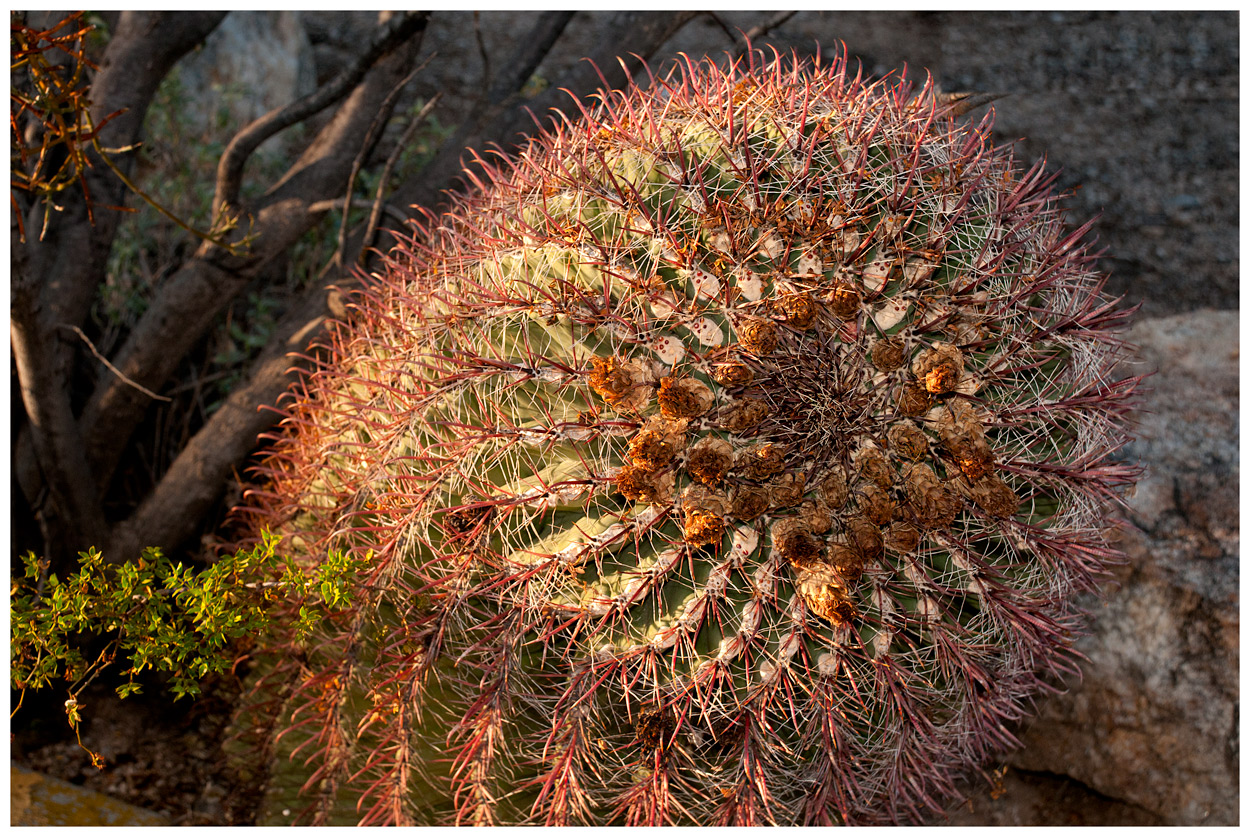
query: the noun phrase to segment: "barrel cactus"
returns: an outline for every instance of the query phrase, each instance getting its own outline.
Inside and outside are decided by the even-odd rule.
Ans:
[[[1124,313],[1105,297],[1082,229],[1065,231],[1052,176],[989,144],[989,117],[969,125],[934,88],[893,77],[869,84],[840,60],[807,62],[754,53],[729,66],[684,61],[668,76],[603,96],[597,108],[534,140],[519,157],[479,162],[476,190],[447,215],[421,222],[356,298],[324,361],[293,399],[251,505],[257,522],[283,534],[283,547],[308,566],[345,553],[366,562],[355,595],[312,634],[273,637],[257,693],[304,770],[312,820],[328,821],[336,807],[367,823],[845,824],[918,822],[943,809],[960,776],[1015,742],[1010,729],[1047,685],[1076,670],[1077,594],[1096,589],[1115,559],[1107,513],[1135,471],[1117,460],[1136,380],[1116,378]]]

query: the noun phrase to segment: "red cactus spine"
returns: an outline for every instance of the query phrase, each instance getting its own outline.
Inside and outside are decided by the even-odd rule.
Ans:
[[[961,125],[928,87],[850,77],[843,61],[809,65],[753,54],[728,69],[687,62],[649,88],[605,95],[599,109],[536,141],[516,159],[484,166],[479,191],[396,250],[335,338],[330,357],[294,401],[255,498],[259,520],[278,529],[302,561],[315,564],[333,549],[373,556],[356,601],[312,641],[275,642],[265,685],[285,696],[280,722],[311,766],[317,820],[359,798],[364,822],[729,824],[917,822],[941,808],[960,772],[1014,742],[1008,730],[1050,675],[1074,672],[1075,593],[1095,589],[1117,555],[1106,539],[1106,509],[1136,473],[1115,459],[1136,380],[1115,380],[1124,314],[1105,300],[1081,230],[1064,232],[1050,176],[988,145],[989,120]]]

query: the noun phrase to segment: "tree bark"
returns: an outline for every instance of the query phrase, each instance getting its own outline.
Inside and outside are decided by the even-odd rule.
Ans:
[[[65,496],[67,482],[76,494],[82,491],[97,492],[93,475],[85,467],[79,429],[70,432],[62,423],[70,404],[70,380],[77,341],[66,337],[60,326],[82,326],[100,286],[120,219],[118,212],[101,207],[125,203],[125,187],[90,150],[95,165],[84,174],[95,209],[89,213],[86,196],[76,188],[61,194],[43,239],[39,237],[42,209],[38,201],[27,210],[26,241],[20,244],[13,236],[13,259],[22,278],[12,289],[12,307],[15,357],[25,355],[17,365],[28,422],[22,426],[14,446],[14,468],[21,491],[43,519],[45,531],[64,534],[79,526],[86,532],[98,532],[104,524],[93,509],[99,504]],[[117,111],[122,111],[100,128],[99,139],[105,149],[131,146],[140,140],[145,114],[161,81],[179,59],[198,44],[221,22],[224,12],[165,13],[125,12],[116,15],[111,39],[92,82],[89,115],[96,126]],[[126,174],[133,168],[133,154],[117,154],[115,164]],[[44,485],[49,486],[49,505],[39,502]],[[64,554],[64,550],[45,545],[48,553]]]
[[[300,352],[325,334],[325,325],[332,315],[327,302],[330,282],[349,288],[356,281],[351,275],[336,277],[308,292],[300,306],[285,315],[246,383],[230,395],[226,403],[193,438],[134,516],[116,529],[111,551],[124,555],[146,545],[174,545],[192,534],[234,469],[254,448],[257,436],[277,423],[281,415],[264,407],[275,404],[308,365],[286,355]],[[439,157],[391,200],[408,204],[414,183],[433,194],[455,185],[465,135],[513,149],[524,140],[523,127],[534,122],[516,95],[551,48],[568,20],[567,13],[547,13],[538,20],[492,85],[486,100],[472,113],[463,129],[447,142]],[[620,13],[609,18],[602,27],[599,42],[649,57],[694,13]],[[588,96],[601,86],[602,80],[592,67],[581,61],[577,71],[568,74],[559,82],[578,98]],[[615,48],[606,46],[593,59],[616,70],[605,74],[610,84],[624,85],[626,73],[615,61]],[[353,264],[362,244],[360,229],[351,238],[342,264]],[[456,168],[432,175],[442,181],[432,185],[427,175],[447,158],[456,161]],[[618,36],[625,27],[633,36],[623,42]],[[554,93],[541,101],[556,101]]]
[[[419,31],[411,33],[408,48],[396,49],[372,68],[297,162],[261,200],[254,216],[255,249],[244,255],[231,255],[211,244],[202,245],[193,258],[167,279],[113,361],[123,375],[150,389],[159,390],[198,341],[203,338],[218,315],[268,261],[282,254],[322,217],[308,208],[315,203],[341,195],[362,137],[390,90],[410,69],[419,41]],[[125,445],[149,406],[149,399],[111,374],[101,378],[80,419],[88,460],[101,486],[108,485]]]
[[[470,119],[477,127],[462,130],[451,140],[443,144],[434,160],[418,175],[400,186],[393,199],[399,206],[420,205],[434,210],[443,200],[442,193],[456,189],[460,180],[466,147],[481,151],[489,144],[496,144],[506,151],[513,151],[538,129],[534,119],[545,125],[550,124],[549,111],[569,106],[570,98],[583,99],[601,87],[605,79],[612,88],[622,88],[627,82],[628,76],[620,61],[633,73],[640,71],[644,62],[697,13],[685,12],[622,11],[614,13],[601,23],[594,41],[597,47],[587,60],[580,61],[545,90],[530,100],[520,100],[515,95],[489,103]],[[529,78],[528,73],[517,88]]]

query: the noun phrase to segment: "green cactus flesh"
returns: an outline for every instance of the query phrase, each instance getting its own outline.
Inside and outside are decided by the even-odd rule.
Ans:
[[[274,639],[260,694],[284,694],[279,722],[309,761],[313,820],[324,822],[336,805],[369,821],[697,824],[916,822],[942,806],[960,773],[1014,742],[1009,729],[1048,676],[1073,671],[1074,593],[1095,588],[1116,554],[1106,543],[1105,506],[1134,473],[1114,460],[1135,381],[1114,378],[1122,313],[1105,300],[1081,234],[1066,231],[1043,168],[1022,169],[986,141],[990,122],[966,126],[943,110],[931,89],[848,77],[844,63],[797,66],[751,54],[741,65],[686,64],[648,88],[607,95],[598,111],[537,140],[517,158],[489,166],[478,191],[394,250],[292,405],[254,509],[307,564],[333,549],[374,554],[356,605],[326,622],[314,640]]]

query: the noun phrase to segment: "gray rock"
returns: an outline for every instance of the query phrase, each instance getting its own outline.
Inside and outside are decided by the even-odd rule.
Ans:
[[[71,784],[63,780],[38,773],[11,764],[10,781],[10,826],[66,826],[80,828],[100,826],[167,826],[170,822],[166,816],[131,805],[101,793]]]
[[[1098,824],[1234,825],[1238,822],[1239,730],[1238,313],[1210,310],[1138,322],[1128,337],[1140,346],[1143,371],[1153,371],[1139,416],[1138,438],[1124,453],[1149,468],[1130,501],[1130,523],[1120,544],[1130,558],[1120,574],[1120,589],[1094,608],[1094,629],[1078,646],[1088,658],[1084,680],[1066,694],[1043,703],[1041,713],[1021,734],[1023,747],[1009,757],[1011,783],[973,795],[972,809],[953,812],[953,823],[1066,824],[1073,821]],[[1067,798],[1047,786],[1057,776],[1076,781],[1085,793]]]
[[[186,128],[224,141],[249,123],[273,109],[287,105],[316,89],[316,77],[312,46],[297,11],[235,11],[230,13],[206,40],[202,48],[179,64],[179,71],[184,95],[181,111]],[[263,146],[288,152],[281,139],[272,139]]]

